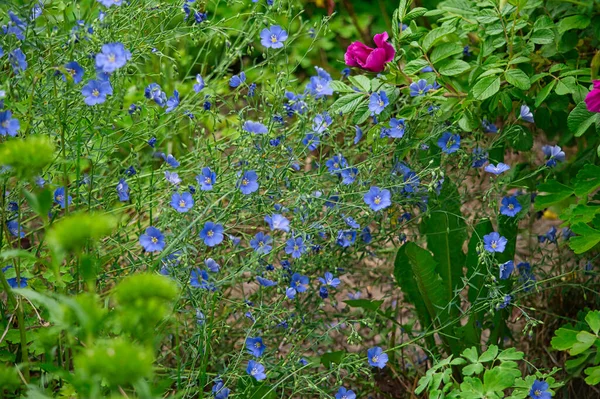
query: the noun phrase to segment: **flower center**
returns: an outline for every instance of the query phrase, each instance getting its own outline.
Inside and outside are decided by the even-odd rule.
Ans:
[[[334,163],[333,166],[336,170],[337,169],[339,168],[339,164],[338,163]]]
[[[271,35],[271,41],[272,43],[276,43],[277,41],[277,36],[275,35]]]
[[[295,250],[293,251],[298,251],[299,250],[299,246],[298,245],[294,245],[293,249]],[[299,284],[298,282],[297,284]]]
[[[379,106],[384,107],[384,101],[383,100],[379,100]]]
[[[101,94],[100,93],[98,89],[93,89],[92,94],[92,96],[97,97]]]
[[[207,233],[208,238],[209,237],[213,237],[214,236],[214,232],[211,230],[210,229]]]
[[[508,207],[508,209],[513,210],[514,209],[514,205],[513,204],[509,204]]]
[[[542,393],[539,389],[534,391],[534,395],[537,397],[541,396]]]
[[[374,203],[377,205],[379,205],[381,202],[381,198],[380,196],[376,196],[374,199]]]
[[[258,370],[255,366],[253,369],[252,367],[251,374],[252,376],[256,375],[258,372]]]
[[[249,183],[248,179],[244,178],[242,181],[242,185],[246,186],[246,185],[250,184]]]
[[[378,356],[376,355],[372,357],[372,361],[375,363],[378,362]]]
[[[262,347],[261,346],[261,345],[258,341],[256,344],[255,342],[255,347],[258,348]]]
[[[76,71],[73,69],[67,69],[67,71],[73,78],[76,74]]]
[[[184,206],[185,208],[186,204],[184,200],[182,199],[181,201],[180,199],[179,206],[183,208]]]
[[[352,236],[353,235],[350,234],[346,235],[347,240],[352,240]]]
[[[110,54],[109,56],[108,54],[108,61],[112,63],[115,63],[116,60],[116,56],[114,54]]]
[[[498,245],[497,244],[495,241],[492,241],[491,246],[493,249],[496,249]]]
[[[62,202],[64,198],[64,196],[62,195],[58,195],[56,198],[58,202]]]
[[[212,180],[210,177],[206,177],[204,181],[205,183],[206,184],[211,184]]]
[[[151,237],[151,239],[152,243],[156,244],[158,242],[158,238],[156,237]]]
[[[259,247],[263,247],[264,246],[264,242],[261,241],[258,243]]]
[[[8,128],[9,124],[9,122],[10,121],[6,120],[4,121],[3,121],[1,125],[2,125],[3,128]]]

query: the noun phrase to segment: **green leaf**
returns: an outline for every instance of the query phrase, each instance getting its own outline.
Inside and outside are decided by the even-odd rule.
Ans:
[[[524,353],[516,350],[516,348],[512,347],[501,351],[497,357],[497,359],[503,361],[503,362],[507,361],[522,360],[524,357]]]
[[[440,66],[438,70],[441,75],[448,76],[452,76],[459,75],[465,72],[471,68],[467,62],[460,60],[450,60],[444,63]]]
[[[567,17],[559,21],[558,26],[558,30],[561,35],[568,30],[577,29],[584,29],[588,27],[591,21],[589,16],[582,14],[579,14]]]
[[[534,206],[535,210],[543,210],[549,206],[560,202],[570,197],[575,192],[572,188],[562,184],[555,180],[548,180],[548,181],[539,185],[538,188],[539,195],[535,198]]]
[[[416,7],[409,12],[401,19],[403,23],[406,23],[412,20],[420,17],[424,15],[428,11],[426,8],[420,7]]]
[[[521,125],[512,125],[506,130],[505,134],[505,138],[512,148],[518,151],[529,151],[533,146],[533,135],[529,129],[525,126]]]
[[[517,369],[498,367],[486,370],[483,377],[484,389],[486,391],[487,397],[491,397],[495,393],[502,393],[506,389],[513,386],[515,379],[521,376],[521,372]]]
[[[579,197],[584,197],[588,195],[600,187],[600,167],[595,165],[591,163],[587,163],[577,174],[574,184],[574,190],[575,194]]]
[[[52,194],[49,189],[44,189],[36,194],[30,192],[24,189],[23,188],[23,193],[28,203],[37,215],[46,218],[53,205],[53,198]]]
[[[463,375],[468,376],[481,373],[484,369],[483,365],[479,363],[476,363],[465,366],[463,369]]]
[[[357,75],[353,76],[349,76],[349,79],[352,84],[362,91],[367,93],[371,91],[371,82],[369,78],[363,75]]]
[[[356,308],[360,308],[371,311],[376,311],[380,308],[384,301],[382,300],[372,300],[362,299],[358,299],[356,300],[348,300],[344,301],[348,306]]]
[[[416,74],[422,70],[425,67],[431,65],[426,60],[422,59],[417,59],[407,63],[404,67],[403,70],[405,74],[412,75]]]
[[[552,80],[538,92],[535,102],[535,107],[537,108],[540,106],[550,93],[556,84],[556,80]]]
[[[479,356],[476,347],[471,347],[464,350],[461,355],[463,357],[472,363],[477,363],[478,361]]]
[[[16,138],[5,141],[0,145],[0,165],[4,165],[11,166],[12,170],[18,175],[23,177],[30,178],[38,174],[48,165],[54,160],[54,145],[49,137],[41,135],[30,135],[24,138]]]
[[[522,90],[528,90],[531,86],[529,78],[522,70],[518,69],[511,69],[506,71],[504,75],[507,82],[516,87]]]
[[[582,204],[572,205],[565,209],[561,214],[559,219],[566,221],[570,224],[581,223],[590,223],[596,216],[600,211],[600,206],[590,206]]]
[[[582,101],[572,110],[568,117],[567,122],[570,131],[574,133],[575,137],[579,137],[585,133],[591,125],[598,120],[597,114],[592,112],[588,111],[586,105],[584,101]]]
[[[366,96],[362,93],[351,93],[353,94],[348,94],[341,97],[332,105],[332,112],[338,114],[336,113],[348,114],[354,111],[360,106],[362,102],[366,101]]]
[[[336,80],[329,82],[330,87],[336,92],[345,93],[353,93],[356,91],[351,87],[346,84],[346,83]]]
[[[555,90],[556,94],[561,95],[572,94],[576,92],[577,90],[577,82],[575,78],[571,76],[560,79],[558,82]]]
[[[491,361],[495,359],[498,353],[498,347],[495,345],[490,345],[488,349],[480,356],[478,360],[480,363],[487,362]]]
[[[448,34],[452,33],[457,29],[453,26],[441,26],[430,31],[424,38],[422,44],[423,49],[426,53],[430,49],[432,45]]]
[[[585,378],[585,382],[589,385],[597,385],[600,381],[600,366],[597,366],[593,367],[589,367],[584,370],[585,374],[589,376]]]
[[[594,229],[588,225],[583,223],[578,223],[571,226],[571,230],[579,236],[569,238],[569,245],[572,250],[577,254],[581,254],[591,249],[597,245],[600,241],[600,231]]]
[[[448,43],[442,43],[437,46],[432,50],[430,58],[431,62],[435,64],[449,57],[459,54],[463,53],[463,47],[459,43],[455,42],[450,42]]]
[[[322,355],[320,359],[322,364],[327,368],[330,369],[332,364],[340,364],[347,353],[344,351],[335,351],[333,352],[328,352]]]
[[[553,43],[555,39],[555,35],[553,30],[549,29],[538,29],[536,30],[535,30],[530,38],[530,41],[535,44],[548,44]]]
[[[555,334],[551,341],[552,347],[557,350],[564,351],[570,350],[577,341],[577,335],[579,331],[563,327],[555,331]]]
[[[592,346],[595,342],[597,337],[594,335],[586,331],[580,331],[577,335],[577,342],[573,346],[569,352],[571,356],[575,356],[581,354]]]
[[[519,56],[510,60],[509,65],[514,65],[522,63],[529,63],[531,58],[523,56]]]
[[[586,323],[588,324],[596,336],[600,330],[600,311],[595,310],[597,311],[589,311],[585,318]]]
[[[111,216],[103,214],[98,214],[76,213],[65,217],[53,224],[47,234],[47,243],[57,256],[64,256],[67,252],[80,250],[88,243],[92,241],[97,240],[109,234],[116,227],[116,220]]]
[[[500,78],[495,76],[486,76],[486,77],[478,81],[472,88],[471,92],[474,98],[478,100],[484,100],[492,96],[498,92],[500,88]]]

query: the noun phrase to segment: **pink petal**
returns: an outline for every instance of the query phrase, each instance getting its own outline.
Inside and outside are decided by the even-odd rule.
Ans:
[[[600,89],[600,80],[594,80],[593,83],[594,89]]]
[[[348,48],[345,54],[345,61],[348,66],[362,66],[373,49],[360,42],[352,42]]]
[[[600,111],[600,87],[599,89],[595,89],[593,90],[586,96],[585,101],[587,108],[590,112],[594,112],[599,113]],[[597,80],[594,84],[595,86],[596,84]]]
[[[386,59],[386,50],[379,48],[370,53],[365,63],[360,66],[365,69],[374,72],[380,72],[385,69]]]
[[[374,37],[374,41],[376,44],[378,48],[383,48],[386,52],[386,56],[385,61],[388,62],[392,61],[395,55],[395,50],[393,46],[387,42],[387,41],[389,37],[387,32],[382,32],[384,33],[376,34]]]

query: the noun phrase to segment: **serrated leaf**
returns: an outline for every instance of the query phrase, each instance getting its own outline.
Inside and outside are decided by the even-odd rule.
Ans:
[[[480,356],[478,360],[480,363],[487,362],[491,361],[495,359],[498,353],[498,347],[495,345],[490,345],[488,349]]]
[[[463,373],[465,376],[469,376],[474,374],[478,374],[482,372],[484,368],[482,364],[478,363],[474,363],[466,366],[463,369]]]
[[[522,90],[528,90],[531,85],[529,78],[522,70],[518,69],[511,69],[505,72],[505,78],[507,82],[516,87]]]
[[[535,102],[535,107],[537,108],[540,106],[550,93],[556,84],[556,80],[552,80],[538,92]]]
[[[352,93],[356,91],[354,89],[343,82],[335,80],[329,82],[329,86],[336,92],[345,93]]]
[[[558,26],[558,30],[561,35],[568,30],[577,29],[584,29],[588,27],[591,21],[590,17],[584,14],[579,14],[567,17],[559,21]]]
[[[573,225],[572,224],[571,229],[577,236],[569,238],[569,245],[572,250],[577,254],[581,254],[591,249],[597,245],[600,241],[600,231],[597,230],[584,223],[577,223]]]
[[[417,59],[412,61],[411,61],[406,64],[403,69],[404,73],[411,75],[417,74],[419,72],[424,68],[430,64],[425,60],[423,59]]]
[[[585,133],[591,125],[592,126],[598,119],[597,114],[592,112],[588,111],[586,105],[584,101],[582,101],[571,111],[567,119],[567,124],[571,132],[574,133],[575,137],[579,137]]]
[[[472,347],[464,350],[461,355],[463,357],[472,363],[477,363],[478,361],[479,356],[476,347]]]
[[[552,348],[559,350],[564,351],[571,349],[577,341],[577,335],[579,331],[566,328],[562,327],[555,331],[555,334],[551,341]]]
[[[571,76],[569,76],[559,80],[556,86],[555,92],[559,95],[563,95],[575,93],[577,89],[577,82],[575,78]]]
[[[421,7],[415,7],[402,18],[402,22],[408,22],[412,20],[420,17],[424,15],[429,11],[425,8]]]
[[[444,63],[439,67],[438,71],[441,75],[446,76],[454,76],[459,75],[465,72],[472,67],[466,62],[461,60],[451,60]]]
[[[492,96],[498,92],[500,88],[500,77],[488,76],[478,81],[472,88],[471,92],[474,98],[478,100],[484,100]]]
[[[431,53],[430,60],[435,64],[449,57],[459,54],[463,53],[463,47],[459,43],[453,42],[448,43],[442,43],[437,46],[433,49]]]
[[[534,31],[530,38],[530,42],[537,44],[548,44],[553,43],[555,39],[555,35],[553,30],[549,29],[539,29]]]
[[[534,206],[535,210],[542,210],[552,205],[564,200],[574,194],[574,190],[570,187],[565,185],[555,180],[548,180],[548,181],[539,185],[538,188],[539,195],[535,199]]]
[[[586,331],[580,331],[577,335],[577,342],[573,344],[573,346],[569,352],[571,356],[575,356],[581,354],[592,346],[595,342],[597,337],[594,335]]]
[[[575,194],[579,197],[583,197],[588,195],[600,187],[600,167],[590,163],[588,163],[577,173],[576,178],[574,184],[574,190]]]
[[[360,90],[367,93],[371,91],[371,82],[369,78],[363,75],[357,75],[353,76],[349,76],[349,78],[350,82]]]
[[[585,382],[589,385],[597,385],[600,381],[600,366],[597,366],[593,367],[589,367],[584,370],[585,374],[589,376],[585,378]]]
[[[586,323],[590,326],[591,330],[597,335],[600,330],[600,311],[589,311],[585,318]]]
[[[457,29],[453,26],[441,26],[430,31],[424,38],[422,44],[423,49],[426,53],[430,49],[433,44],[448,34],[452,33]]]
[[[524,353],[516,350],[516,348],[512,347],[504,350],[498,354],[497,359],[502,361],[505,362],[505,361],[522,360],[524,357]]]
[[[366,101],[366,96],[362,93],[351,93],[353,94],[348,94],[341,97],[335,101],[331,108],[333,113],[337,113],[348,114],[356,110],[361,104],[361,103]]]
[[[509,65],[514,65],[522,63],[526,63],[530,62],[530,58],[528,57],[523,56],[519,56],[510,60]]]

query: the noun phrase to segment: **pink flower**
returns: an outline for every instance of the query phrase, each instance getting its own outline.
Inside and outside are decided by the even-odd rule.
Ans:
[[[593,83],[594,87],[592,91],[589,92],[585,99],[585,101],[587,108],[590,112],[595,112],[600,113],[600,80],[594,80]]]
[[[377,47],[374,49],[360,42],[353,42],[348,48],[345,54],[345,62],[348,66],[357,67],[374,72],[382,72],[385,68],[385,64],[393,60],[395,54],[395,50],[393,46],[387,42],[389,37],[387,32],[374,35],[374,41]]]

